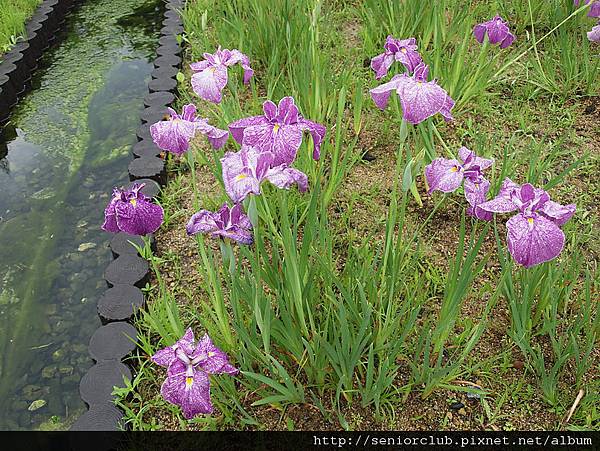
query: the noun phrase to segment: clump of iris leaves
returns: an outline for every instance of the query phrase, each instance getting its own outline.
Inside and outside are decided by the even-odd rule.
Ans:
[[[584,206],[600,188],[590,175],[599,157],[578,150],[584,139],[574,133],[578,100],[598,93],[598,49],[584,38],[590,23],[582,10],[565,1],[470,2],[445,0],[435,2],[367,0],[350,5],[343,2],[246,0],[216,6],[208,1],[191,2],[183,13],[190,63],[218,46],[238,48],[251,57],[258,79],[245,89],[238,73],[219,106],[198,102],[191,92],[182,94],[181,104],[194,102],[220,128],[241,117],[259,113],[263,101],[293,95],[305,116],[328,126],[320,163],[312,162],[307,138],[294,165],[309,175],[310,189],[306,194],[266,187],[255,203],[261,220],[253,247],[237,247],[238,270],[230,274],[208,237],[196,236],[198,255],[196,268],[177,268],[178,258],[169,248],[150,258],[156,275],[147,309],[138,320],[142,341],[137,359],[141,371],[128,387],[117,392],[133,429],[165,428],[154,415],[157,408],[169,411],[183,429],[189,425],[176,408],[162,401],[157,390],[163,377],[147,358],[158,349],[173,344],[189,325],[207,332],[241,370],[239,377],[212,379],[213,402],[221,414],[190,420],[206,428],[261,427],[254,408],[267,405],[283,411],[290,404],[309,404],[346,429],[355,427],[343,412],[347,405],[368,409],[377,422],[392,423],[409,395],[426,399],[437,390],[478,393],[482,406],[476,418],[481,426],[511,427],[502,410],[508,399],[532,389],[539,399],[534,408],[550,411],[556,420],[546,427],[593,428],[598,420],[598,360],[594,352],[600,329],[597,298],[598,282],[592,215],[580,214],[564,230],[569,239],[561,258],[527,269],[516,266],[504,249],[502,220],[478,224],[465,214],[465,205],[445,196],[424,200],[418,181],[427,159],[445,155],[465,140],[476,153],[497,158],[491,193],[497,193],[504,177],[533,183]],[[431,73],[456,101],[454,126],[431,119],[400,133],[401,109],[395,98],[385,113],[378,112],[365,93],[378,84],[364,61],[379,53],[388,33],[398,38],[416,37]],[[366,194],[346,181],[362,160],[365,141],[386,149],[390,189]],[[511,48],[503,50],[473,41],[471,27],[497,13],[509,21],[517,39]],[[183,172],[175,177],[161,198],[167,227],[181,215],[179,197],[194,196]],[[200,286],[166,285],[166,267],[199,272]],[[503,341],[495,344],[495,353],[480,358],[478,344],[489,329],[501,324]],[[219,177],[218,152],[196,149],[195,161]],[[557,134],[539,138],[532,132],[537,124],[532,112],[540,113]],[[221,189],[195,200],[213,211],[225,201]],[[450,215],[456,235],[453,239],[434,233]],[[584,395],[568,426],[561,422],[581,389]],[[523,360],[527,374],[514,383],[512,360]],[[588,192],[573,200],[569,186],[578,177]],[[351,222],[356,214],[364,223],[357,234]],[[435,255],[434,244],[442,242],[446,253]],[[476,304],[476,316],[461,313]],[[510,318],[498,320],[503,309]],[[476,387],[463,381],[483,381]]]

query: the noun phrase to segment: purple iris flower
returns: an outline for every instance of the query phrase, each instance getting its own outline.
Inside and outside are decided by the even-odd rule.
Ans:
[[[481,43],[485,42],[484,39],[486,32],[488,37],[490,44],[495,44],[500,43],[500,48],[504,49],[512,44],[516,37],[510,32],[507,22],[502,19],[498,14],[492,19],[486,22],[476,25],[473,30],[474,37]]]
[[[209,233],[211,236],[234,240],[239,243],[248,245],[253,244],[252,225],[249,219],[242,210],[242,206],[238,203],[232,209],[225,203],[218,212],[212,212],[205,210],[201,210],[193,215],[186,226],[187,234],[191,236],[200,233]]]
[[[276,165],[276,159],[274,153],[261,151],[255,148],[244,145],[239,152],[227,152],[221,160],[223,172],[223,179],[226,192],[234,202],[239,203],[250,194],[261,195],[260,185],[265,179],[279,188],[289,189],[293,184],[297,184],[300,191],[305,192],[308,186],[308,179],[306,174],[294,168],[288,167],[287,163]]]
[[[400,99],[403,111],[403,119],[413,124],[417,124],[439,112],[447,122],[452,120],[451,110],[455,103],[445,90],[438,85],[436,80],[427,82],[429,67],[422,63],[416,67],[412,76],[405,74],[395,75],[390,81],[370,90],[371,96],[378,107],[383,110],[387,105],[392,91],[396,91]]]
[[[288,96],[281,99],[277,107],[270,99],[263,104],[264,115],[244,118],[229,124],[229,129],[233,137],[238,143],[254,147],[263,152],[271,152],[274,156],[273,165],[290,164],[295,160],[297,152],[301,144],[304,131],[308,131],[313,139],[313,159],[317,161],[320,157],[320,149],[327,129],[322,125],[306,119],[300,114],[293,98]]]
[[[488,168],[493,164],[494,160],[478,157],[476,154],[465,147],[459,148],[459,156],[463,163],[461,164],[458,160],[452,159],[439,158],[432,161],[425,169],[425,174],[427,182],[429,186],[429,193],[437,190],[447,193],[455,191],[464,182],[464,187],[465,197],[470,205],[467,211],[468,214],[482,220],[491,220],[492,214],[478,207],[482,203],[486,201],[486,196],[489,190],[490,184],[488,180],[483,177],[483,171]]]
[[[594,0],[584,0],[584,4],[587,5],[591,4],[590,10],[587,15],[589,17],[596,18],[600,18],[600,1]],[[574,3],[576,7],[580,7],[580,0],[574,0]]]
[[[394,61],[399,61],[404,65],[407,71],[412,73],[419,64],[423,62],[420,55],[417,51],[416,38],[411,38],[402,40],[396,39],[389,35],[384,46],[385,52],[371,59],[371,67],[375,72],[378,80],[387,75],[389,69]]]
[[[590,41],[600,43],[600,22],[595,26],[593,27],[591,31],[587,33],[587,36]]]
[[[148,199],[140,190],[146,185],[143,184],[135,184],[128,190],[114,188],[113,192],[113,196],[105,210],[105,220],[101,228],[106,231],[116,233],[121,231],[133,235],[144,235],[155,232],[161,225],[164,217],[164,213],[162,207],[151,202]]]
[[[183,107],[182,114],[178,115],[176,111],[169,107],[170,117],[166,120],[161,121],[154,124],[150,127],[150,133],[155,144],[161,149],[175,154],[180,155],[187,151],[191,140],[197,131],[207,136],[208,139],[213,148],[218,149],[224,146],[227,140],[229,135],[228,131],[219,129],[208,124],[208,120],[196,116],[196,106],[192,104],[188,104]]]
[[[508,249],[515,260],[520,264],[528,268],[553,259],[559,255],[563,248],[565,240],[565,236],[560,227],[572,217],[576,210],[576,204],[562,205],[551,201],[548,193],[542,189],[535,188],[529,183],[520,186],[507,178],[503,183],[502,187],[497,197],[479,205],[479,208],[492,213],[508,213],[516,210],[520,212],[507,221],[507,237]]]
[[[203,99],[215,103],[220,103],[222,99],[222,92],[228,81],[228,67],[232,66],[238,63],[241,65],[244,71],[243,80],[247,85],[253,74],[248,57],[236,49],[231,50],[223,49],[219,46],[214,54],[206,53],[202,54],[206,60],[190,64],[190,68],[195,72],[192,76],[191,81],[192,87],[195,93]]]
[[[152,360],[159,365],[167,368],[167,378],[162,385],[161,394],[166,401],[181,407],[185,418],[190,419],[199,414],[211,414],[213,410],[210,393],[210,383],[208,374],[226,374],[235,375],[240,371],[231,365],[226,354],[215,346],[207,334],[195,345],[193,332],[189,327],[183,337],[172,346],[157,351]]]

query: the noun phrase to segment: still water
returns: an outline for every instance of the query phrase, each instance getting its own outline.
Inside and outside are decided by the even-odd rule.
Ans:
[[[87,352],[88,339],[99,324],[95,303],[106,287],[101,274],[111,258],[107,245],[108,235],[100,230],[103,219],[103,211],[113,187],[127,184],[128,150],[135,140],[135,135],[159,34],[161,14],[158,0],[93,0],[78,6],[67,20],[65,34],[59,45],[46,53],[32,82],[32,89],[13,111],[11,121],[0,136],[0,430],[67,428],[85,408],[78,395],[79,380],[92,363]]]

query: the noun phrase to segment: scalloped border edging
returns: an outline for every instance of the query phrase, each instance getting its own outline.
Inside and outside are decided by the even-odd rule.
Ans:
[[[89,352],[95,363],[80,380],[80,396],[89,409],[79,417],[71,427],[72,431],[116,431],[126,428],[122,423],[123,412],[114,406],[113,386],[124,386],[124,378],[131,380],[131,370],[121,361],[135,349],[137,341],[137,331],[130,321],[144,304],[144,296],[140,289],[148,280],[150,273],[147,261],[141,258],[129,240],[139,245],[143,243],[142,238],[117,232],[109,243],[114,259],[106,268],[104,277],[109,287],[98,301],[98,313],[103,325],[97,329],[90,339]],[[149,126],[162,118],[167,107],[174,101],[177,87],[176,75],[181,65],[181,48],[175,36],[183,32],[183,24],[179,11],[185,6],[185,0],[166,0],[163,25],[151,80],[148,84],[149,92],[144,99],[145,108],[140,115],[141,124],[136,133],[138,141],[132,148],[133,159],[129,165],[129,177],[132,183],[147,183],[142,192],[149,197],[155,197],[167,181],[165,161],[157,157],[161,151],[154,144],[149,133]],[[151,244],[155,246],[154,237],[151,235]]]
[[[83,2],[85,0],[44,0],[25,24],[25,32],[26,38],[20,38],[14,46],[3,56],[0,65],[0,125],[6,124],[10,116],[11,109],[25,93],[33,72],[37,69],[39,60],[47,49],[56,41],[57,33],[62,29],[66,16],[76,4]]]

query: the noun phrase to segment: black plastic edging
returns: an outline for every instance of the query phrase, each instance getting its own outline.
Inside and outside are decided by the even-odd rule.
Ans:
[[[109,287],[98,300],[97,308],[102,324],[93,335],[89,344],[89,352],[95,363],[82,378],[80,384],[80,396],[89,408],[70,428],[76,431],[116,431],[126,427],[122,422],[123,412],[114,406],[113,387],[125,387],[124,378],[130,380],[132,376],[131,369],[121,361],[135,349],[137,341],[137,331],[130,322],[145,302],[141,289],[151,277],[148,262],[140,256],[130,242],[140,246],[144,243],[141,237],[118,233],[113,235],[109,245],[114,259],[106,268],[104,277]],[[138,141],[132,148],[132,160],[129,165],[129,177],[132,183],[145,183],[141,192],[152,198],[157,196],[161,186],[167,182],[165,161],[157,156],[162,152],[153,142],[149,132],[150,125],[162,119],[167,112],[167,106],[174,102],[177,84],[176,75],[181,65],[181,49],[175,36],[183,31],[183,24],[179,12],[184,6],[186,0],[167,0],[158,48],[151,80],[148,85],[149,92],[144,99],[145,108],[140,115],[141,124],[136,133]],[[154,237],[150,235],[151,247],[155,247]]]
[[[83,0],[44,0],[25,25],[25,39],[21,38],[7,53],[1,56],[0,71],[0,125],[4,124],[9,118],[11,109],[17,102],[19,98],[23,95],[43,53],[56,38],[65,21],[65,17],[75,4]]]

